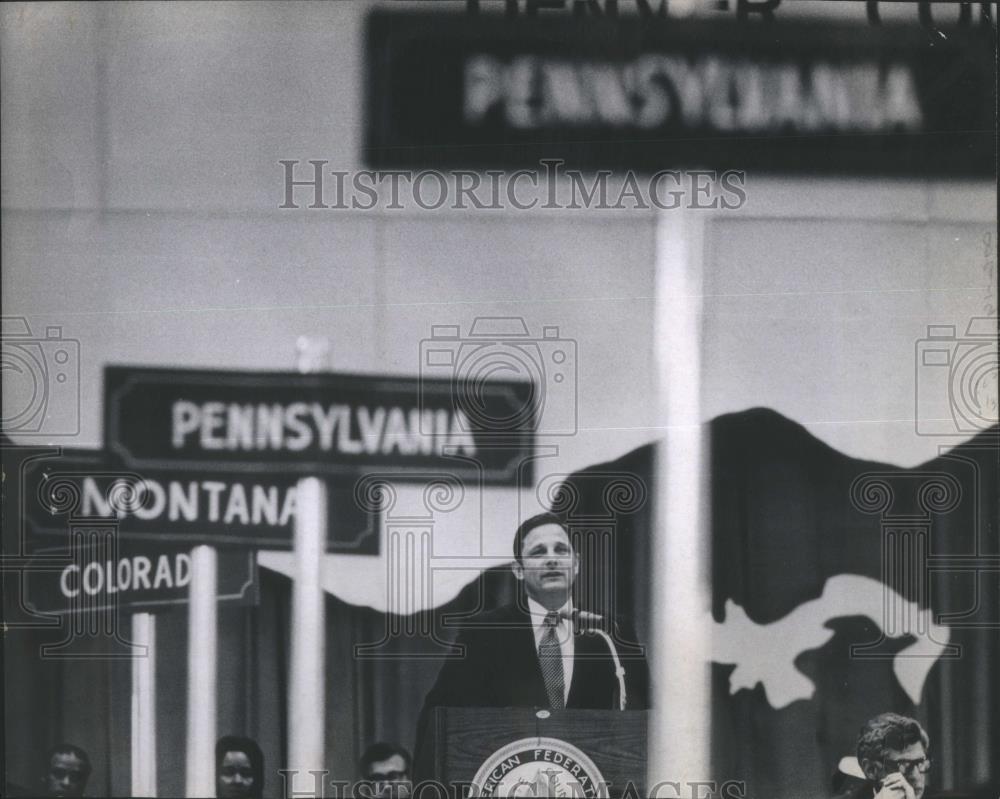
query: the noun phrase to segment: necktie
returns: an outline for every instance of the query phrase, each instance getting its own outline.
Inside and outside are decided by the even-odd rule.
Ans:
[[[550,706],[555,709],[560,709],[565,706],[564,693],[564,674],[561,649],[557,636],[557,627],[560,615],[556,612],[548,612],[545,617],[543,624],[545,629],[539,645],[539,656],[542,673]]]

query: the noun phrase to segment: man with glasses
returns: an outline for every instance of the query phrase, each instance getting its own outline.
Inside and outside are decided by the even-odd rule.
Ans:
[[[916,720],[893,713],[883,713],[867,721],[861,729],[857,744],[857,758],[867,780],[864,784],[842,795],[843,799],[921,799],[924,794],[930,762],[928,755],[929,739],[927,733]]]

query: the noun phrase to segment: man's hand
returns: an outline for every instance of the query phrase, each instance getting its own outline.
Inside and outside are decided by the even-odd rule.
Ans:
[[[902,775],[901,773],[897,772],[887,776],[882,782],[882,788],[875,794],[875,799],[915,799],[915,794],[912,788]]]

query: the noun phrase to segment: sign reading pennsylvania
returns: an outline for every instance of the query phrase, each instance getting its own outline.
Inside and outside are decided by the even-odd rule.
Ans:
[[[22,508],[28,534],[42,546],[52,546],[52,536],[65,537],[71,524],[102,519],[113,522],[119,538],[191,546],[202,543],[223,546],[262,549],[290,549],[297,509],[297,478],[294,474],[188,471],[143,469],[141,473],[113,468],[103,452],[88,450],[65,450],[59,455],[28,460],[23,467]],[[371,505],[370,498],[356,496],[352,482],[327,480],[328,503],[330,507],[327,552],[378,555],[378,508]]]
[[[442,166],[489,167],[519,165],[537,168],[542,159],[562,159],[568,167],[617,168],[655,171],[681,167],[796,172],[994,175],[993,39],[990,27],[949,31],[948,37],[930,36],[922,29],[813,26],[786,23],[737,25],[703,20],[573,20],[557,17],[516,18],[376,12],[369,20],[367,158],[375,167]]]
[[[142,473],[142,469],[237,471],[307,475],[339,474],[353,476],[376,470],[419,480],[422,474],[443,472],[489,483],[515,485],[529,477],[533,445],[533,386],[528,382],[489,380],[466,385],[447,378],[403,378],[325,373],[306,374],[292,373],[182,370],[134,367],[107,367],[105,373],[105,433],[107,450],[124,466]]]

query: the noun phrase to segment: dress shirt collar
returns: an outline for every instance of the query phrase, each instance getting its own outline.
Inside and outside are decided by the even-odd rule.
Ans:
[[[528,607],[533,629],[535,633],[536,644],[544,633],[544,619],[551,612],[539,603],[529,596],[528,601]],[[573,609],[572,600],[568,600],[563,606],[555,611],[560,614],[559,620],[556,629],[561,641],[564,634],[571,634],[572,626],[569,618]]]

